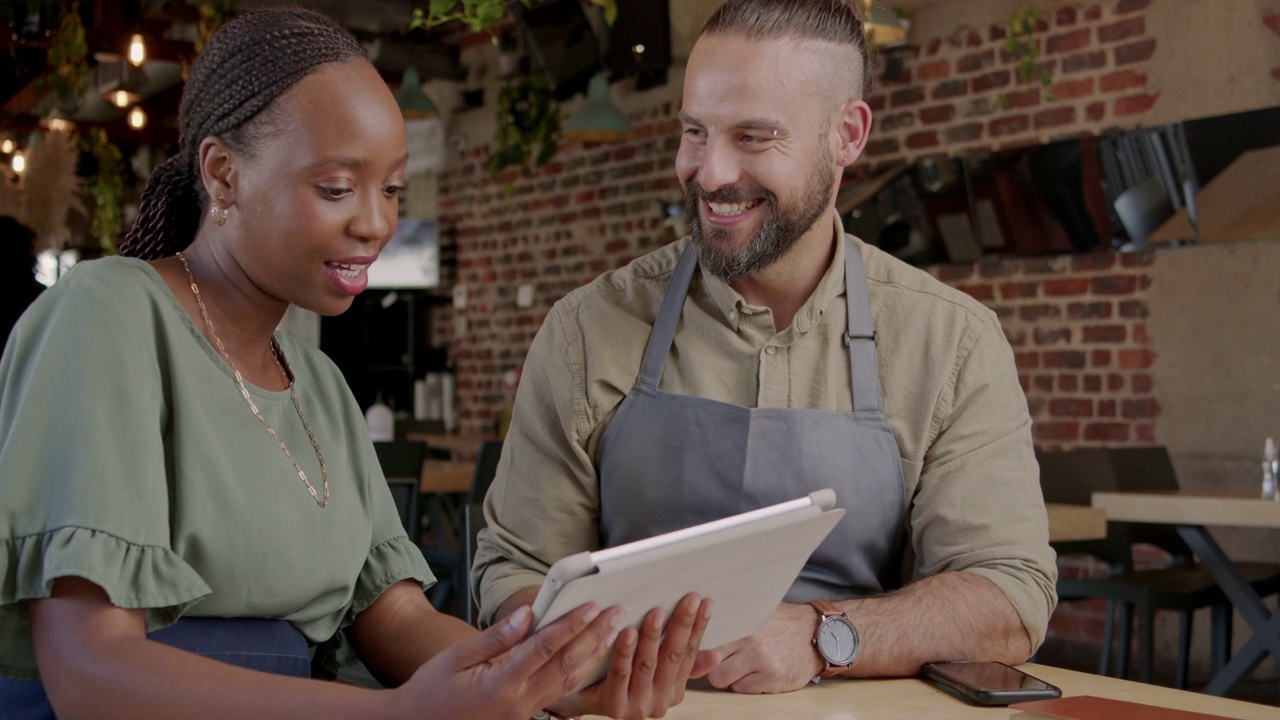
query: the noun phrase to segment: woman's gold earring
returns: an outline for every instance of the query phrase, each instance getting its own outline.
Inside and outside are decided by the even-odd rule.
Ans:
[[[225,225],[228,215],[228,209],[222,206],[220,199],[214,198],[211,203],[210,211],[210,215],[213,219],[214,224],[220,227]]]

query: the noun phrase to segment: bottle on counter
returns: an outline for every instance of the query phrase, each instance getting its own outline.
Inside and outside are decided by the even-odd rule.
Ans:
[[[1265,442],[1263,464],[1263,477],[1261,495],[1264,499],[1280,500],[1280,489],[1277,485],[1277,476],[1280,472],[1280,456],[1277,451],[1277,446],[1274,438],[1268,437]]]
[[[365,412],[370,438],[374,441],[389,441],[394,440],[394,414],[390,407],[384,403],[380,392],[374,403]]]

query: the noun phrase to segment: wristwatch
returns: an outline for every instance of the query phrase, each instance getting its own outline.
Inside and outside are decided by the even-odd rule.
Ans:
[[[821,622],[812,641],[827,667],[814,679],[831,677],[850,666],[858,653],[860,643],[857,630],[847,615],[831,603],[819,599],[809,602],[821,614]]]

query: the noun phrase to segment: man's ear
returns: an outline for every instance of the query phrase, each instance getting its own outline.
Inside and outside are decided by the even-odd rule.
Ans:
[[[238,158],[221,140],[213,136],[209,136],[202,141],[199,148],[199,165],[202,183],[206,192],[210,198],[217,199],[225,209],[235,205],[238,175],[237,170]]]
[[[852,165],[861,154],[867,142],[872,126],[872,113],[866,102],[860,99],[852,99],[845,104],[838,119],[839,146],[837,150],[838,165],[845,167]]]

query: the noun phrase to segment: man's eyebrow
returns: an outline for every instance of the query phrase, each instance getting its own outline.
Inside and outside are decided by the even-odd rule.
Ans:
[[[733,125],[734,130],[751,130],[766,131],[776,135],[780,133],[782,128],[782,123],[775,120],[763,118],[749,118],[738,122]]]
[[[699,126],[703,125],[697,119],[685,112],[682,111],[678,113],[677,118],[682,124]]]
[[[749,118],[735,122],[731,127],[734,130],[744,130],[763,131],[776,136],[781,133],[782,123],[776,120],[765,118]],[[702,127],[703,123],[687,113],[679,112],[677,118],[682,124]]]

